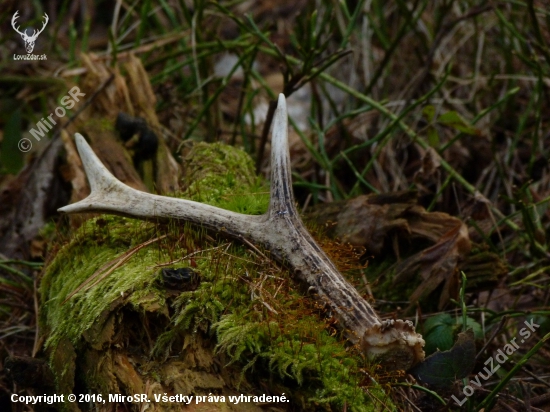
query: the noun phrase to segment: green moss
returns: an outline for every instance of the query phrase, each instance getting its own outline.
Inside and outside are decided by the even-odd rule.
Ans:
[[[158,386],[155,393],[170,390],[177,392],[200,393],[201,385],[213,385],[221,379],[214,372],[212,357],[217,357],[224,367],[225,384],[242,392],[269,387],[275,392],[290,394],[294,403],[311,410],[341,410],[344,404],[352,411],[380,410],[383,406],[372,399],[386,399],[381,388],[371,387],[367,390],[361,387],[363,359],[320,319],[314,303],[297,292],[291,276],[270,262],[261,261],[246,248],[223,239],[217,240],[190,225],[175,222],[157,224],[113,216],[102,216],[87,221],[77,232],[69,244],[65,245],[48,268],[41,284],[42,302],[41,323],[60,393],[71,392],[74,378],[83,380],[88,388],[103,392],[143,390],[140,386],[146,380]],[[194,181],[181,196],[242,212],[261,213],[267,209],[268,197],[266,184],[255,177],[251,159],[244,152],[222,145],[197,144],[187,158],[188,177]],[[200,274],[201,282],[196,290],[175,293],[162,286],[159,265],[171,262],[170,267],[191,267]],[[115,270],[92,287],[83,289],[63,304],[64,300],[80,285],[94,274],[107,272],[106,262],[114,264],[130,250],[146,242],[163,237],[138,250]],[[139,377],[116,375],[121,353],[131,353]],[[63,354],[65,346],[72,347],[78,356]],[[178,383],[185,374],[185,384]],[[257,385],[250,384],[252,376]],[[231,376],[231,368],[238,372]]]
[[[253,162],[246,152],[218,143],[211,144],[203,143],[196,143],[186,158],[186,180],[191,182],[186,191],[185,196],[201,203],[205,203],[244,214],[263,214],[267,209],[269,198],[269,189],[265,182],[255,174],[255,170]]]

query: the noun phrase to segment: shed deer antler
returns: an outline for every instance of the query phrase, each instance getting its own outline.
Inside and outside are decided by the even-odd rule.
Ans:
[[[272,137],[270,205],[266,214],[259,216],[244,215],[192,201],[149,194],[130,188],[119,181],[106,169],[80,134],[75,135],[76,142],[91,188],[91,194],[85,199],[58,210],[67,213],[103,212],[143,219],[167,218],[185,220],[213,230],[219,231],[239,240],[262,246],[270,251],[272,257],[282,264],[289,266],[301,281],[306,283],[322,303],[328,305],[351,342],[360,345],[368,358],[382,358],[384,364],[393,369],[406,369],[424,359],[422,336],[414,331],[414,326],[410,321],[396,320],[382,321],[364,298],[342,276],[331,261],[316,243],[304,226],[295,207],[293,195],[288,144],[288,121],[285,97],[281,93],[275,115]]]

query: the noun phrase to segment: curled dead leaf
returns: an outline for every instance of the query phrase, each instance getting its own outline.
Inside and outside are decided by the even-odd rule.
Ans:
[[[411,302],[415,302],[424,296],[430,293],[443,283],[443,288],[438,305],[439,309],[443,308],[450,298],[456,296],[459,282],[458,273],[458,265],[470,252],[471,246],[466,225],[460,223],[445,234],[432,246],[398,263],[396,267],[396,275],[393,280],[394,285],[404,281],[419,272],[423,280],[410,297]]]
[[[431,293],[443,284],[438,306],[442,308],[448,301],[458,293],[458,276],[460,265],[467,260],[472,247],[467,227],[460,219],[441,212],[429,212],[416,202],[416,192],[407,191],[378,195],[366,195],[342,202],[338,202],[317,207],[308,217],[328,227],[328,234],[337,238],[342,242],[364,247],[368,255],[381,256],[391,250],[399,260],[403,248],[409,256],[389,268],[396,274],[391,286],[415,282],[419,274],[421,281],[410,297],[413,302]]]

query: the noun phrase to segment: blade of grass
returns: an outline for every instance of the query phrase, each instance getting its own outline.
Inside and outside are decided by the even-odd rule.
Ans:
[[[477,406],[477,410],[479,411],[483,409],[486,411],[490,411],[494,405],[497,396],[515,374],[528,362],[530,358],[536,354],[546,341],[550,340],[550,333],[547,333],[543,338],[539,340],[535,346],[520,359],[497,385],[485,399]]]

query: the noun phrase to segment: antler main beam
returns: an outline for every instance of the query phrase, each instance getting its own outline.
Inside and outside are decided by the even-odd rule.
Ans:
[[[259,216],[243,215],[193,201],[149,194],[131,188],[118,181],[104,166],[81,135],[77,133],[75,139],[91,188],[91,194],[85,199],[58,210],[67,213],[80,213],[97,212],[115,214],[144,219],[170,218],[192,222],[212,230],[223,232],[236,239],[262,246],[270,251],[272,257],[292,270],[301,281],[307,284],[321,302],[328,305],[351,342],[360,344],[368,358],[383,358],[384,364],[393,369],[407,369],[424,358],[423,346],[424,342],[410,321],[394,320],[382,321],[366,300],[342,276],[328,257],[316,243],[304,226],[296,209],[293,195],[288,144],[288,121],[285,97],[281,93],[274,119],[272,137],[270,205],[266,214]]]

